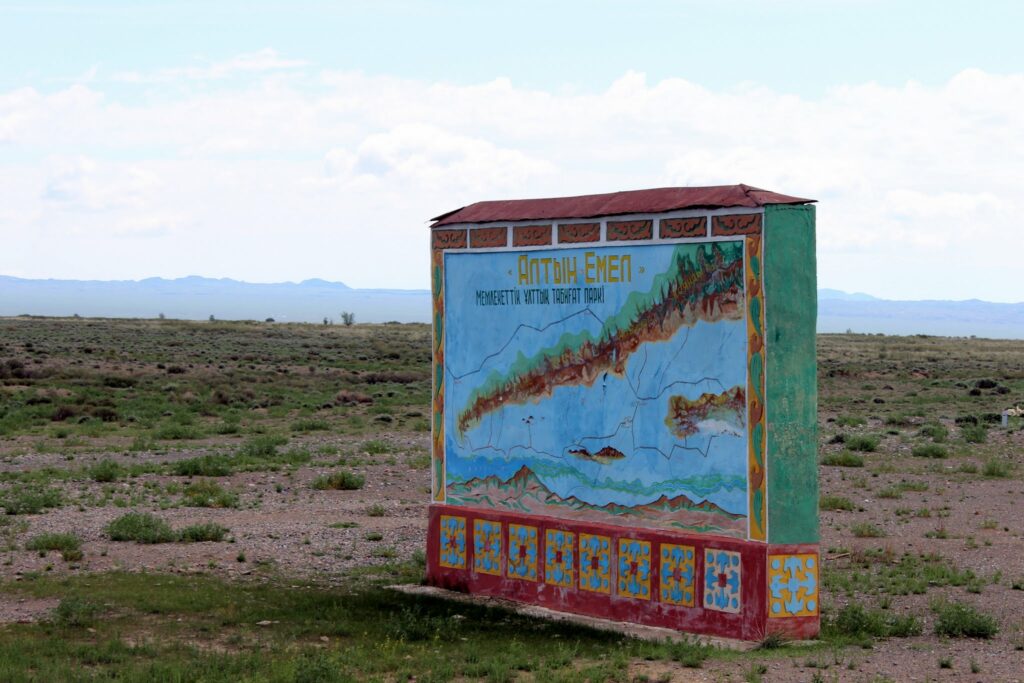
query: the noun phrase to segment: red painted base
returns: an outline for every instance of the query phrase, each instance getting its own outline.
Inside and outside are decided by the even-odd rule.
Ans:
[[[427,579],[429,584],[456,591],[495,596],[563,611],[696,633],[747,640],[759,640],[773,632],[800,639],[818,636],[817,545],[776,546],[721,537],[626,527],[436,504],[430,506],[427,551]],[[813,602],[770,606],[769,555],[813,556]],[[786,609],[803,615],[786,615]]]

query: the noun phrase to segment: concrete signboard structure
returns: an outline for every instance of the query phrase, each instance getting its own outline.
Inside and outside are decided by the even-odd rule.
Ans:
[[[432,496],[428,536],[427,581],[436,586],[521,601],[564,611],[751,641],[772,633],[813,638],[819,629],[818,485],[816,469],[815,242],[813,201],[738,185],[695,188],[668,188],[550,199],[480,202],[438,217],[432,226],[433,346]]]

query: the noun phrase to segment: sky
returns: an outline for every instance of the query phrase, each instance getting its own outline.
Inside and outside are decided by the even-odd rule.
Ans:
[[[428,288],[428,219],[478,200],[582,194],[649,187],[743,183],[818,200],[818,286],[890,298],[1024,301],[1019,251],[1024,204],[1024,49],[1019,42],[1024,3],[877,0],[585,1],[507,3],[375,0],[343,2],[7,2],[0,2],[0,276],[72,279],[133,279],[198,275],[269,283],[321,278],[359,287]]]

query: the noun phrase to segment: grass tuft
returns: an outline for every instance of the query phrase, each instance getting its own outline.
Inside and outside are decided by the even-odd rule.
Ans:
[[[114,541],[132,541],[143,544],[152,544],[172,542],[177,539],[177,535],[165,521],[149,513],[132,512],[124,515],[112,521],[106,528],[108,536]]]
[[[948,451],[942,446],[934,443],[915,446],[912,450],[912,456],[917,457],[939,459],[943,459],[948,457]]]
[[[935,634],[950,637],[966,637],[988,639],[994,636],[998,631],[998,626],[994,618],[980,612],[974,607],[967,604],[955,602],[936,602],[931,606],[937,617],[935,627]]]
[[[864,467],[864,457],[850,451],[840,451],[842,452],[828,454],[822,458],[822,465],[845,467]]]
[[[26,550],[35,551],[44,554],[49,551],[59,551],[66,562],[79,561],[83,555],[81,548],[81,539],[72,533],[44,533],[31,538],[25,545]]]
[[[317,477],[312,484],[313,488],[319,490],[357,490],[362,488],[365,482],[365,478],[361,475],[347,471],[340,471]]]
[[[104,483],[109,483],[118,481],[127,475],[127,471],[121,464],[109,459],[105,459],[92,465],[88,470],[88,474],[94,481]]]

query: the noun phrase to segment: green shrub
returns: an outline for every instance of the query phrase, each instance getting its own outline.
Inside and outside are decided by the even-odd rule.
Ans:
[[[822,510],[837,510],[852,511],[855,509],[852,501],[845,497],[833,495],[825,495],[820,498],[819,507]]]
[[[936,443],[941,443],[946,441],[948,437],[949,431],[945,426],[939,423],[928,423],[921,428],[920,433],[922,436],[926,436],[932,439]]]
[[[993,637],[998,631],[998,626],[994,618],[978,611],[973,606],[961,603],[937,602],[931,607],[937,614],[935,629],[935,634],[951,637],[969,637],[987,639]]]
[[[879,610],[869,610],[858,604],[851,604],[846,606],[831,620],[826,622],[825,626],[826,630],[836,635],[852,637],[874,637],[878,638],[895,637],[906,637],[920,635],[922,631],[921,623],[913,616],[900,617],[887,614]]]
[[[864,522],[856,524],[851,527],[851,530],[854,536],[860,538],[874,538],[883,537],[887,534],[881,528],[871,523]]]
[[[291,430],[295,432],[325,431],[330,429],[330,425],[326,420],[310,418],[297,420],[291,424]]]
[[[222,541],[229,530],[224,527],[214,523],[204,523],[185,527],[179,531],[179,539],[183,542],[218,542]]]
[[[319,490],[354,490],[361,489],[365,482],[365,478],[361,475],[346,471],[339,471],[317,477],[312,484],[313,488]]]
[[[238,496],[224,489],[214,481],[208,480],[201,480],[190,484],[184,488],[182,501],[186,506],[193,507],[226,508],[236,507],[238,503]]]
[[[240,458],[259,459],[274,459],[278,454],[277,448],[286,444],[288,439],[279,435],[268,434],[255,436],[246,441],[239,450],[237,454]]]
[[[229,461],[226,457],[218,455],[206,455],[178,461],[172,465],[171,470],[177,476],[195,476],[218,477],[227,476],[231,474],[233,470]]]
[[[190,426],[173,423],[163,425],[156,430],[153,434],[154,438],[161,440],[190,440],[202,438],[201,432],[195,428]]]
[[[52,620],[56,625],[67,628],[83,628],[93,625],[100,610],[98,606],[76,596],[64,597],[52,613]]]
[[[864,418],[859,416],[843,415],[836,418],[836,423],[838,426],[845,427],[861,426],[867,423]]]
[[[25,543],[25,550],[36,551],[44,554],[49,551],[59,551],[65,561],[79,561],[83,555],[81,549],[81,540],[74,533],[45,533],[34,537]]]
[[[372,455],[389,453],[390,449],[386,442],[379,440],[371,440],[363,443],[361,448],[365,452]]]
[[[108,525],[106,530],[109,537],[114,541],[133,541],[144,544],[151,544],[171,542],[175,540],[177,536],[168,524],[163,520],[149,513],[132,512],[124,515],[114,520]]]
[[[942,446],[934,443],[915,446],[912,450],[912,454],[914,457],[918,457],[938,459],[943,459],[948,457],[948,451]]]
[[[88,475],[95,481],[103,483],[108,483],[117,481],[126,476],[127,472],[125,468],[113,460],[105,459],[92,465],[88,470]]]
[[[842,451],[838,453],[827,454],[822,460],[823,465],[847,467],[864,467],[864,457],[850,451]]]
[[[669,646],[670,655],[673,661],[678,662],[683,668],[701,668],[704,662],[710,655],[711,648],[697,642],[685,641],[680,641]]]
[[[32,486],[17,486],[4,491],[2,495],[2,503],[7,515],[38,514],[46,509],[58,508],[63,504],[63,498],[60,490],[48,487]]]
[[[996,457],[992,457],[986,461],[982,468],[982,474],[987,477],[998,478],[1006,478],[1010,476],[1012,469],[1012,463],[1008,460]]]
[[[987,430],[985,426],[981,424],[975,424],[973,425],[966,425],[962,427],[961,434],[964,440],[969,443],[984,443],[987,439]]]
[[[877,436],[869,435],[854,435],[846,438],[845,443],[846,447],[852,451],[869,452],[873,452],[877,450],[880,440]]]

